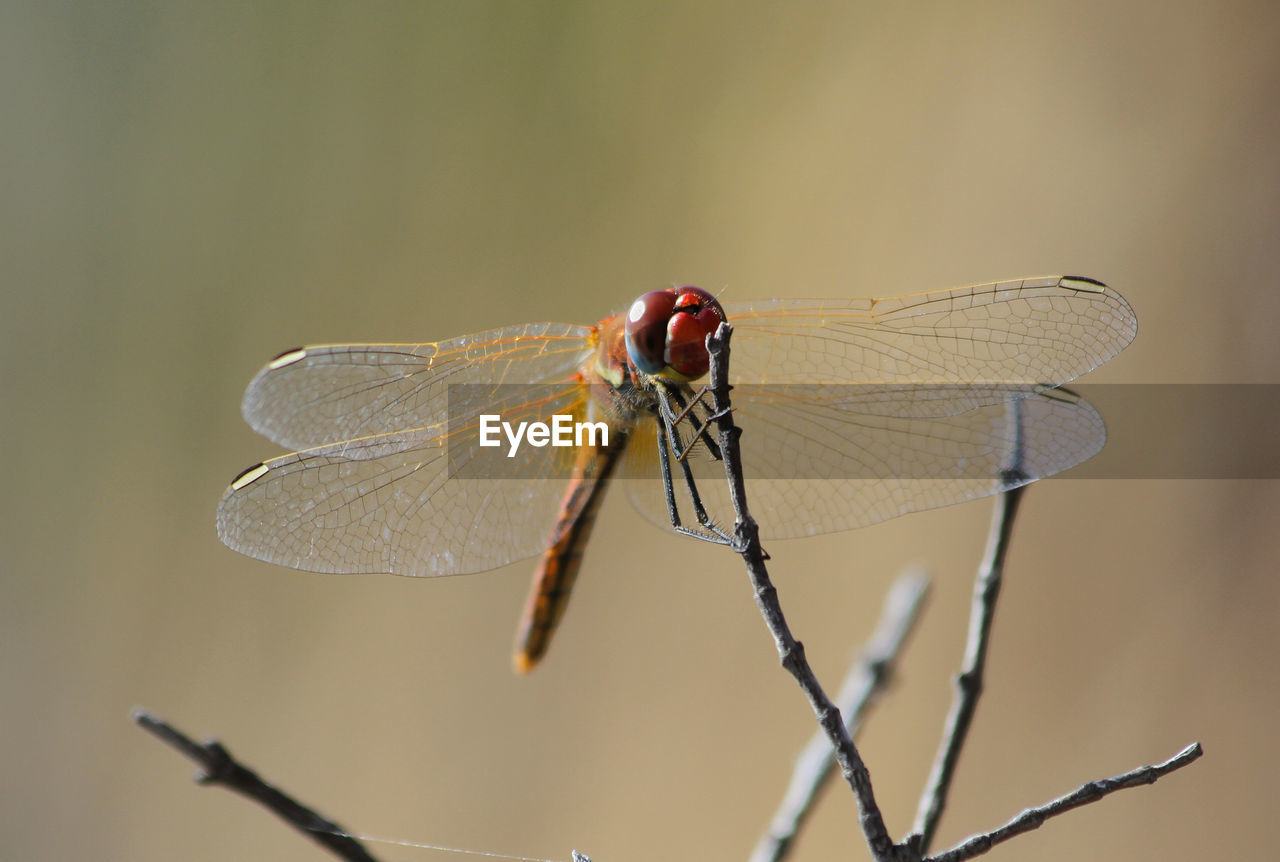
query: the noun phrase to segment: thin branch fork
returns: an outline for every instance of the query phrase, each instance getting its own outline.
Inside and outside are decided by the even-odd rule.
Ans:
[[[863,834],[875,862],[895,862],[911,859],[909,848],[895,844],[889,835],[875,797],[869,772],[844,723],[839,710],[823,690],[805,657],[803,645],[792,636],[765,565],[765,554],[760,543],[758,526],[747,509],[745,482],[739,443],[740,433],[732,418],[728,382],[729,346],[733,327],[725,322],[706,340],[711,359],[710,386],[719,445],[725,466],[735,518],[734,533],[736,546],[745,562],[757,604],[773,637],[783,667],[794,677],[809,701],[819,723],[832,746],[843,777],[853,790],[858,803]]]
[[[1048,818],[1100,799],[1120,789],[1149,783],[1196,760],[1203,752],[1196,742],[1168,761],[1091,783],[1053,802],[1026,811],[1002,827],[974,837],[934,857],[924,858],[925,849],[936,831],[955,772],[955,767],[981,692],[989,634],[1021,488],[1000,494],[988,548],[978,577],[963,670],[957,680],[957,693],[928,787],[921,801],[916,830],[901,844],[890,839],[872,789],[870,775],[837,708],[824,693],[805,657],[803,647],[791,634],[768,574],[758,526],[748,511],[739,443],[740,431],[733,422],[728,380],[729,346],[733,328],[726,321],[707,340],[713,413],[735,513],[734,546],[744,559],[758,605],[775,642],[782,664],[795,678],[808,699],[844,777],[853,790],[858,803],[863,834],[875,862],[960,862],[982,854],[997,844],[1042,825]],[[776,855],[755,855],[752,860],[781,859],[794,834],[775,843]],[[756,849],[758,854],[771,837],[767,836]],[[796,818],[797,827],[804,815],[802,811]]]
[[[836,699],[851,739],[856,736],[866,712],[888,685],[895,671],[896,662],[922,611],[929,591],[929,580],[922,572],[907,572],[894,582],[884,600],[879,623],[857,659],[850,666]],[[778,862],[785,857],[812,810],[818,794],[831,778],[835,761],[832,747],[826,735],[820,728],[811,738],[797,759],[791,780],[767,831],[759,840],[750,858],[750,862]]]

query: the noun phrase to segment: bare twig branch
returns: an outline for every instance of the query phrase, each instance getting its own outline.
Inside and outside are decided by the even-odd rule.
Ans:
[[[141,710],[135,710],[133,719],[140,726],[186,755],[200,765],[203,772],[196,777],[201,784],[219,785],[256,801],[341,859],[357,862],[377,862],[362,844],[341,827],[266,782],[255,773],[235,760],[227,749],[216,741],[197,743],[167,723]]]
[[[840,712],[825,693],[805,658],[803,645],[792,636],[781,609],[775,588],[769,579],[757,524],[748,512],[739,443],[740,430],[736,427],[731,414],[728,378],[729,346],[732,330],[731,324],[721,323],[715,334],[708,336],[707,345],[711,357],[710,384],[719,444],[723,457],[736,519],[734,527],[735,547],[743,557],[753,588],[756,602],[774,638],[782,665],[794,676],[808,699],[816,717],[835,751],[835,757],[858,802],[862,831],[875,862],[889,862],[909,858],[905,848],[895,844],[889,835],[875,798],[868,770],[844,725]]]
[[[1038,807],[1028,809],[1003,826],[984,834],[971,837],[950,850],[928,858],[924,862],[960,862],[977,857],[998,844],[1018,835],[1038,828],[1051,818],[1070,810],[1099,800],[1121,789],[1154,783],[1160,778],[1195,761],[1203,754],[1200,743],[1193,743],[1165,762],[1155,765],[1143,766],[1121,775],[1088,783],[1071,793]]]
[[[920,572],[908,572],[897,579],[886,596],[877,628],[848,672],[836,700],[849,735],[855,737],[866,711],[891,680],[895,661],[918,618],[928,591],[928,579]],[[811,812],[816,796],[828,782],[833,772],[834,758],[830,741],[824,732],[815,733],[797,759],[790,783],[766,834],[762,836],[751,855],[751,862],[778,862],[787,855],[796,836]]]
[[[867,769],[836,706],[822,690],[804,656],[803,646],[791,635],[764,563],[766,558],[759,540],[759,528],[747,510],[744,479],[738,442],[741,432],[732,420],[728,381],[729,345],[733,327],[724,322],[706,342],[711,358],[710,388],[713,399],[713,414],[735,514],[734,546],[746,563],[757,603],[774,638],[782,665],[794,676],[807,697],[843,775],[857,798],[863,835],[876,862],[919,862],[936,829],[981,689],[992,620],[1013,521],[1021,494],[1020,488],[1000,494],[986,555],[979,571],[963,670],[957,680],[957,693],[929,785],[921,805],[917,831],[899,845],[889,837],[875,798]],[[993,832],[978,836],[926,862],[958,862],[979,855],[994,845],[1042,824],[1047,818],[1097,800],[1121,788],[1149,783],[1201,756],[1200,746],[1196,743],[1165,763],[1086,785],[1074,793],[1039,808],[1031,809]],[[1016,479],[1021,469],[1017,452],[1006,479]],[[1014,404],[1015,420],[1021,422],[1018,405]]]
[[[987,547],[977,574],[971,609],[970,623],[962,669],[955,681],[955,693],[942,738],[925,791],[922,795],[910,842],[922,855],[928,852],[943,812],[958,760],[983,689],[985,665],[993,619],[1002,581],[1004,563],[1017,511],[1025,485],[997,495]]]

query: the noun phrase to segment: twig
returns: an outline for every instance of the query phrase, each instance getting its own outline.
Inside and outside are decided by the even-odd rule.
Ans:
[[[956,767],[984,685],[984,673],[991,628],[1002,580],[1004,563],[1017,511],[1025,486],[1021,486],[997,495],[986,552],[976,577],[967,639],[962,669],[955,681],[955,693],[942,738],[925,791],[922,795],[912,835],[907,841],[922,855],[928,852],[944,810]]]
[[[219,785],[256,801],[341,859],[357,862],[377,862],[361,843],[336,824],[266,782],[255,773],[235,760],[227,749],[216,741],[197,743],[167,723],[141,710],[135,710],[133,719],[140,726],[186,755],[200,765],[203,772],[196,777],[201,784]]]
[[[867,710],[890,681],[897,657],[916,623],[929,587],[928,580],[922,573],[908,572],[897,579],[886,596],[877,628],[846,676],[836,700],[849,735],[854,738]],[[830,741],[823,731],[817,731],[797,759],[790,783],[765,835],[761,837],[751,856],[751,862],[778,862],[787,855],[797,834],[811,812],[815,797],[828,782],[833,772],[834,758]]]
[[[899,845],[889,837],[876,802],[868,770],[853,743],[839,711],[822,690],[804,656],[803,647],[790,633],[764,563],[766,558],[759,540],[759,528],[747,509],[738,430],[732,419],[728,381],[729,345],[733,327],[724,322],[706,342],[711,359],[709,387],[713,398],[713,413],[735,513],[734,546],[746,563],[757,603],[774,638],[782,665],[794,676],[805,693],[846,779],[857,798],[863,835],[876,862],[920,862],[936,828],[981,688],[991,622],[1014,516],[1022,492],[1018,489],[1000,494],[987,553],[979,573],[963,671],[957,681],[957,694],[919,818],[920,828]],[[982,854],[996,844],[1041,825],[1048,818],[1102,798],[1118,789],[1149,783],[1195,760],[1203,753],[1196,742],[1165,763],[1092,783],[1045,806],[1028,810],[1001,828],[973,838],[925,862],[958,862]],[[1021,466],[1016,454],[1008,473],[1017,475]],[[1020,404],[1013,404],[1015,420],[1021,423]],[[1022,436],[1020,424],[1015,433]]]
[[[906,847],[895,845],[888,832],[875,798],[868,770],[844,725],[840,712],[822,689],[805,657],[803,645],[792,636],[781,609],[775,588],[769,579],[757,525],[747,509],[739,442],[740,431],[733,422],[728,392],[729,343],[733,329],[729,323],[721,323],[715,334],[707,337],[707,347],[711,357],[710,384],[719,443],[725,466],[735,517],[734,533],[735,547],[743,557],[753,588],[756,602],[773,637],[783,667],[793,675],[808,699],[818,721],[833,748],[843,776],[853,790],[858,803],[863,835],[876,862],[890,862],[911,858]]]
[[[1165,762],[1155,765],[1143,766],[1121,775],[1088,783],[1071,793],[1038,807],[1027,809],[1003,826],[984,834],[971,837],[955,847],[937,855],[927,858],[924,862],[962,862],[985,853],[994,846],[1018,835],[1038,828],[1051,818],[1070,810],[1099,800],[1121,789],[1154,783],[1160,778],[1195,761],[1203,754],[1200,743],[1193,743]]]

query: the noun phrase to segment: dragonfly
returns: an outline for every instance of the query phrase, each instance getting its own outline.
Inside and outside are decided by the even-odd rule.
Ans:
[[[727,513],[725,483],[701,468],[718,459],[695,384],[708,372],[705,338],[725,319],[734,326],[730,378],[749,498],[763,539],[783,539],[853,529],[905,514],[988,496],[1067,469],[1096,454],[1105,441],[1105,426],[1095,409],[1063,385],[1115,356],[1136,337],[1136,314],[1118,291],[1088,277],[1049,276],[871,299],[778,299],[728,303],[694,286],[652,291],[598,324],[526,323],[429,343],[320,345],[287,350],[268,363],[249,383],[241,409],[250,427],[292,452],[254,465],[234,478],[217,508],[217,533],[228,547],[259,560],[315,572],[441,576],[483,572],[541,554],[517,635],[514,668],[525,673],[542,660],[565,608],[607,488],[622,484],[636,509],[654,524],[718,541],[729,539],[713,513]],[[556,434],[557,416],[601,433],[565,446],[533,445]],[[683,523],[678,505],[689,497],[698,526]],[[678,499],[671,479],[673,463],[685,482]]]

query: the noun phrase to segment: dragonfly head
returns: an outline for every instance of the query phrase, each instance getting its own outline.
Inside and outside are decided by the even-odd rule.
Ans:
[[[632,364],[643,373],[669,381],[682,383],[701,378],[709,369],[709,358],[705,346],[706,336],[714,332],[720,323],[727,319],[716,298],[703,289],[690,286],[647,292],[636,300],[627,313],[624,327],[626,348]]]

